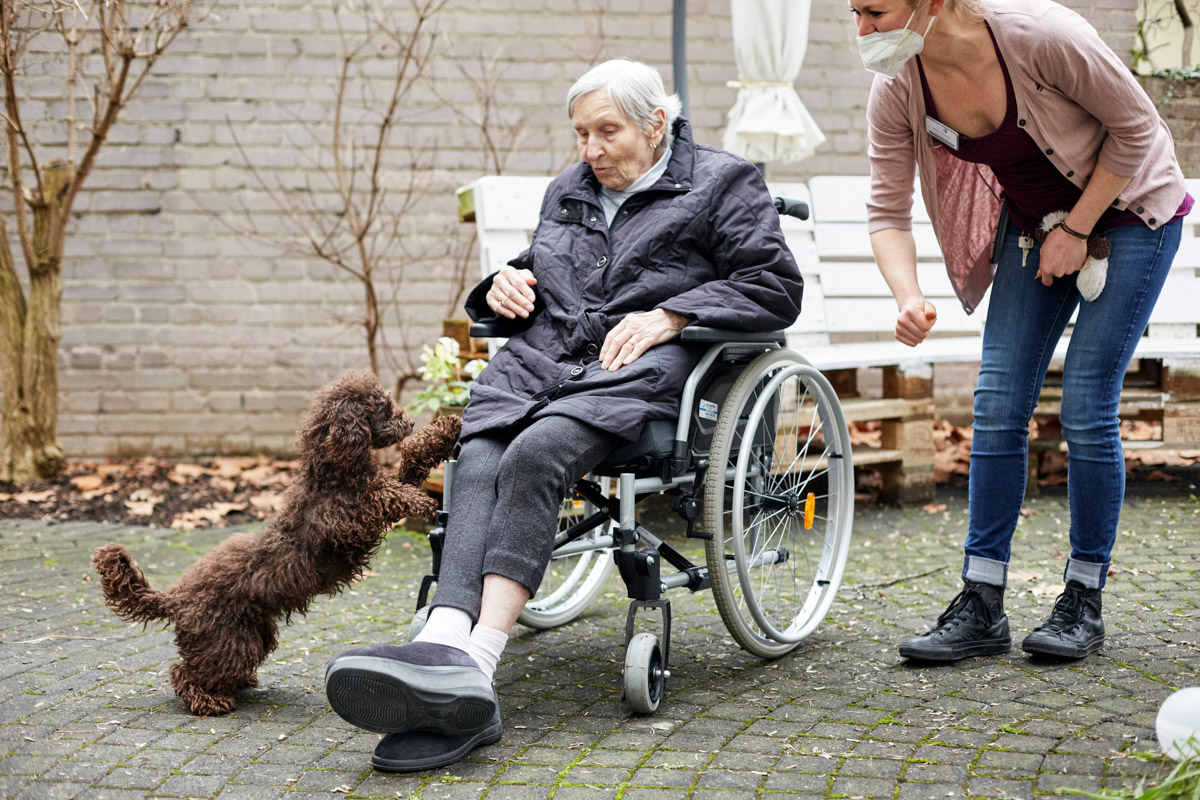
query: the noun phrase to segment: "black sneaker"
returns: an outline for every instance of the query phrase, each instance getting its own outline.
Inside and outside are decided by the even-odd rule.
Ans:
[[[1008,620],[1003,610],[1003,587],[968,581],[938,619],[935,628],[925,634],[908,639],[899,646],[900,655],[905,658],[933,662],[950,662],[969,657],[1005,653],[1011,648]]]
[[[1022,648],[1026,653],[1064,658],[1082,658],[1101,648],[1106,639],[1102,615],[1101,589],[1086,587],[1077,581],[1072,580],[1067,582],[1064,592],[1059,595],[1047,621],[1032,631],[1022,643]]]

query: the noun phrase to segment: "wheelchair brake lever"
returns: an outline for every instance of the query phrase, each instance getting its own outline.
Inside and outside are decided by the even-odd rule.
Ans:
[[[706,459],[699,459],[696,464],[695,477],[693,481],[691,494],[678,496],[672,499],[672,507],[687,523],[686,536],[690,538],[710,540],[714,537],[711,532],[695,530],[694,524],[700,513],[701,505],[697,492],[697,487],[703,487],[710,462]]]

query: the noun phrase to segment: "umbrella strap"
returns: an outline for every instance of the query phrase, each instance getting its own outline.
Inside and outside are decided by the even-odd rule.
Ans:
[[[777,87],[792,87],[793,83],[782,81],[758,81],[732,80],[725,83],[728,88],[741,89],[757,89]]]

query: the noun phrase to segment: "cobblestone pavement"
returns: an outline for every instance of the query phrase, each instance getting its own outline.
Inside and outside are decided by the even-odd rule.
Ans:
[[[402,640],[429,551],[421,534],[394,533],[364,580],[340,597],[318,600],[310,614],[282,631],[280,647],[259,672],[260,686],[242,694],[235,714],[203,719],[189,715],[171,693],[165,672],[174,655],[170,631],[125,624],[104,608],[88,559],[95,546],[112,539],[126,545],[157,586],[163,587],[228,532],[190,533],[69,523],[0,521],[0,796],[7,798],[276,797],[467,798],[616,798],[883,797],[887,798],[1034,797],[1065,787],[1086,790],[1130,788],[1167,770],[1131,756],[1152,750],[1157,707],[1175,689],[1200,682],[1200,501],[1185,489],[1171,496],[1128,499],[1106,599],[1108,646],[1083,662],[1038,662],[1014,652],[940,668],[906,666],[895,653],[898,639],[926,627],[958,589],[958,562],[967,509],[960,496],[941,497],[943,507],[859,510],[844,587],[822,627],[789,657],[766,663],[741,652],[725,631],[710,594],[672,593],[676,616],[668,697],[655,717],[632,716],[620,694],[625,599],[618,578],[585,617],[561,629],[539,633],[517,626],[496,678],[506,725],[503,740],[450,769],[408,776],[374,773],[368,759],[378,737],[349,727],[328,709],[322,690],[323,665],[338,651],[361,643]],[[1008,605],[1015,640],[1043,619],[1059,589],[1067,513],[1064,497],[1031,499],[1016,538]]]

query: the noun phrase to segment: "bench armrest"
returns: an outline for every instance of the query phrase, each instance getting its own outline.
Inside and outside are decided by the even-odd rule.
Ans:
[[[755,332],[690,325],[683,328],[680,333],[681,341],[693,343],[740,342],[774,342],[782,345],[786,343],[786,332],[781,330],[762,332]]]

